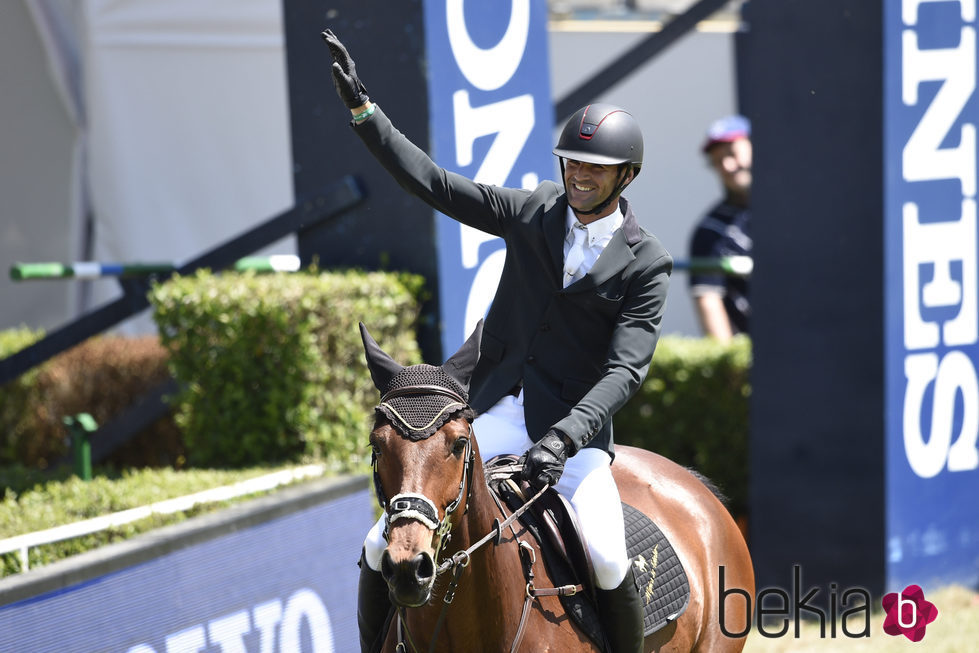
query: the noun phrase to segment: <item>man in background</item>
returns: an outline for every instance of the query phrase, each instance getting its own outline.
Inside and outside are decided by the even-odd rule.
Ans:
[[[725,192],[724,198],[703,217],[694,229],[690,244],[689,255],[691,259],[702,258],[715,259],[734,256],[751,256],[752,248],[749,202],[752,179],[752,144],[750,138],[750,123],[744,116],[732,115],[717,120],[709,127],[702,150],[719,179]],[[691,271],[688,277],[690,291],[701,326],[705,335],[727,343],[735,334],[749,332],[750,308],[747,277],[727,274],[717,271]]]

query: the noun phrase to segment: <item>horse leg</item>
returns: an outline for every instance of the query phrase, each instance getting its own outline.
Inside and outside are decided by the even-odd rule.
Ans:
[[[613,468],[622,500],[642,511],[654,521],[671,543],[687,574],[691,593],[687,609],[676,622],[655,633],[646,640],[646,651],[686,651],[732,653],[742,650],[750,623],[746,607],[734,592],[722,597],[719,585],[721,569],[724,573],[725,590],[738,589],[754,596],[754,577],[748,550],[740,531],[727,510],[708,488],[686,469],[659,455],[631,447],[619,446]]]

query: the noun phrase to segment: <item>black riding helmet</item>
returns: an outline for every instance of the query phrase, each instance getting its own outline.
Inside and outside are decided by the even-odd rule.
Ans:
[[[623,180],[630,169],[634,172],[633,179],[640,173],[643,156],[643,137],[637,121],[630,113],[614,105],[595,103],[578,110],[567,122],[553,152],[559,159],[563,179],[566,159],[602,165],[625,165],[619,185],[608,198],[597,207],[585,213],[590,214],[601,212],[628,184]]]

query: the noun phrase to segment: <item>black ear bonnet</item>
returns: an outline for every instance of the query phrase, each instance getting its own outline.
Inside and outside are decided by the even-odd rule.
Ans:
[[[383,390],[381,402],[374,410],[387,417],[402,436],[414,440],[421,440],[431,436],[448,421],[460,415],[471,421],[476,416],[468,404],[468,393],[440,367],[424,364],[404,368],[394,376]],[[430,389],[424,392],[401,394],[397,391],[418,387],[441,388],[450,392],[445,394],[433,394]]]
[[[377,413],[385,416],[402,436],[414,440],[427,439],[451,419],[462,416],[471,422],[476,416],[468,404],[469,381],[478,358],[482,327],[481,319],[473,333],[456,353],[441,366],[422,364],[404,367],[395,362],[373,339],[364,325],[360,325],[369,370],[375,385],[382,394],[379,405],[374,408]]]

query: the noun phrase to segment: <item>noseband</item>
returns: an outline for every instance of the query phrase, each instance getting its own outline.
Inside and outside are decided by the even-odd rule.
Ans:
[[[473,433],[472,423],[469,423],[469,436],[466,444],[465,463],[457,497],[446,507],[444,518],[439,521],[437,507],[428,497],[417,493],[403,493],[395,495],[388,501],[381,485],[380,478],[377,468],[377,455],[372,453],[371,463],[373,472],[373,481],[377,498],[387,517],[384,532],[385,539],[387,539],[391,524],[401,519],[415,519],[437,534],[434,559],[437,561],[444,542],[448,540],[452,525],[450,518],[465,498],[466,506],[463,515],[467,510],[472,491],[472,478],[475,455],[472,445]],[[383,395],[380,401],[380,406],[397,397],[408,397],[438,395],[448,397],[454,401],[443,410],[457,406],[456,410],[469,408],[467,401],[459,394],[447,388],[435,385],[414,385],[395,389]]]

